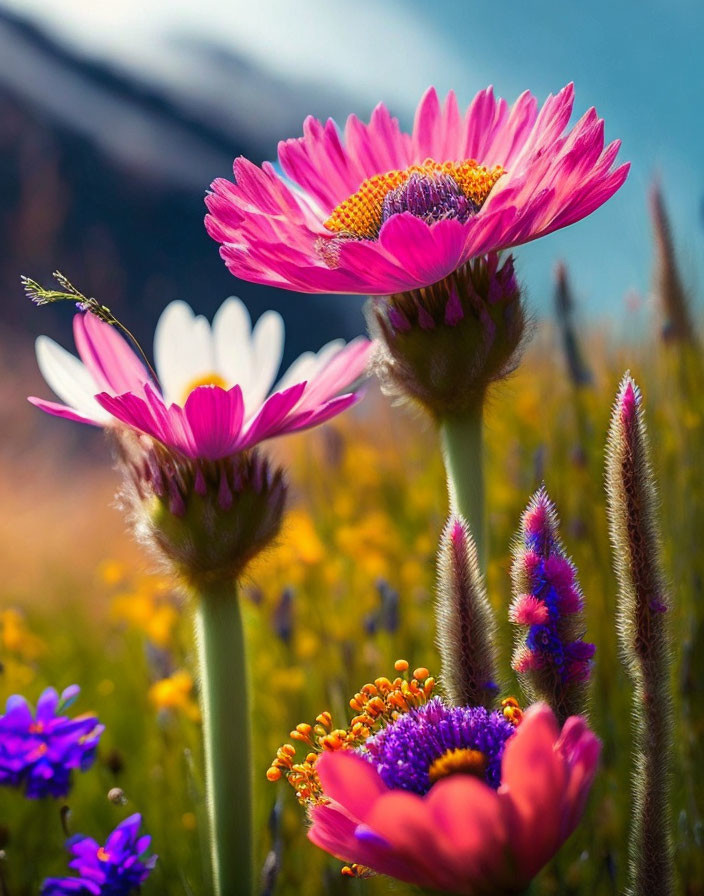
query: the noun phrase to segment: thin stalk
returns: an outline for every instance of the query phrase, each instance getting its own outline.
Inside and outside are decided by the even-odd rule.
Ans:
[[[250,728],[248,697],[249,693],[242,614],[235,582],[205,587],[196,595],[195,626],[198,656],[206,774],[206,789],[210,836],[214,896],[253,896],[252,790]]]
[[[451,512],[462,516],[468,524],[476,545],[479,564],[481,572],[486,571],[487,549],[485,534],[485,515],[482,422],[482,404],[462,416],[444,418],[440,422],[440,435],[444,462],[446,471]]]

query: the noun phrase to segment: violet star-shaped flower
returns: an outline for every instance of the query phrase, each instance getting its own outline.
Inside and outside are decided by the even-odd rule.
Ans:
[[[60,697],[54,688],[46,688],[39,698],[35,713],[24,697],[15,694],[7,699],[5,715],[0,716],[0,785],[25,789],[26,797],[35,799],[47,796],[65,797],[71,788],[71,774],[74,769],[87,770],[94,762],[98,743],[104,727],[92,713],[71,718],[61,713],[77,698],[80,689],[75,685],[64,690]]]
[[[152,840],[149,835],[140,835],[141,814],[134,814],[119,824],[102,845],[93,839],[82,835],[77,835],[67,842],[73,858],[68,866],[79,873],[80,877],[48,878],[43,885],[40,896],[69,896],[74,893],[83,896],[127,896],[132,893],[146,880],[156,864],[157,855],[145,856]]]

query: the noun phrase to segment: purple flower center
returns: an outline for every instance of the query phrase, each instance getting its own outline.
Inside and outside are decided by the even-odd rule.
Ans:
[[[495,789],[499,786],[501,775],[501,759],[506,741],[516,730],[500,712],[490,712],[482,707],[448,707],[438,698],[434,698],[425,705],[410,711],[366,741],[361,753],[377,770],[387,786],[425,794],[440,777],[456,773],[474,774]]]
[[[453,177],[448,174],[438,172],[430,174],[412,173],[404,183],[389,192],[384,198],[382,207],[381,224],[385,223],[391,216],[404,212],[408,212],[430,224],[443,219],[456,218],[463,224],[473,215],[477,213],[480,207],[465,195]]]

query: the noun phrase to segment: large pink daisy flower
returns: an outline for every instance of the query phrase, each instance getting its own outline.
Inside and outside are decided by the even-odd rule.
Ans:
[[[441,105],[434,87],[421,98],[411,135],[403,132],[384,104],[377,105],[368,124],[350,115],[342,135],[332,119],[323,124],[312,117],[305,119],[303,137],[280,142],[279,159],[285,178],[268,162],[259,167],[241,157],[234,162],[235,183],[218,178],[207,198],[206,230],[221,244],[221,254],[232,274],[247,280],[300,291],[389,295],[426,287],[442,280],[474,257],[521,244],[580,220],[604,203],[624,182],[630,165],[614,166],[620,141],[604,146],[604,124],[593,107],[566,133],[573,106],[573,85],[568,85],[539,109],[536,99],[527,91],[511,107],[488,88],[477,95],[463,115],[452,91]]]
[[[28,400],[53,415],[101,426],[124,426],[147,434],[159,443],[190,459],[217,460],[248,449],[265,439],[314,426],[344,410],[359,399],[360,392],[348,389],[364,372],[370,345],[366,339],[357,339],[347,345],[341,340],[332,341],[317,353],[306,352],[293,363],[271,391],[283,354],[284,327],[280,315],[271,311],[263,314],[252,330],[248,313],[241,300],[230,298],[220,307],[212,326],[183,302],[172,302],[162,314],[155,333],[155,362],[158,384],[132,348],[115,329],[87,312],[74,317],[74,335],[81,361],[46,337],[37,339],[38,364],[47,382],[64,404],[33,397]]]

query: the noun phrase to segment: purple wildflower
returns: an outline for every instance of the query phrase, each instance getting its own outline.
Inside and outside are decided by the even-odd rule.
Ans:
[[[79,877],[45,879],[40,896],[69,896],[74,893],[83,896],[127,896],[132,893],[146,880],[156,864],[157,856],[144,856],[151,843],[150,835],[139,836],[142,815],[134,814],[120,823],[110,835],[103,847],[91,838],[79,834],[68,841],[68,848],[74,858],[68,866],[79,872]]]
[[[71,774],[74,769],[87,770],[95,760],[98,742],[104,729],[95,715],[86,714],[72,718],[61,714],[77,697],[80,691],[76,684],[63,691],[60,697],[54,688],[46,688],[39,698],[35,714],[23,696],[15,695],[8,698],[4,715],[0,716],[0,785],[20,788],[24,787],[27,798],[38,799],[49,795],[58,798],[67,796],[71,786]]]
[[[519,629],[512,665],[530,699],[544,699],[550,704],[562,722],[570,715],[583,711],[584,687],[589,678],[595,646],[582,640],[583,626],[581,615],[583,601],[574,566],[567,556],[558,534],[558,520],[555,508],[543,486],[534,496],[522,518],[521,530],[514,549],[514,561],[512,573],[515,597],[509,612],[510,619]]]
[[[375,767],[387,786],[425,794],[438,779],[452,773],[462,772],[475,775],[494,788],[498,787],[501,777],[501,760],[506,740],[515,733],[515,728],[500,711],[490,712],[483,707],[448,707],[438,698],[434,698],[426,704],[410,711],[366,741],[362,753]]]

